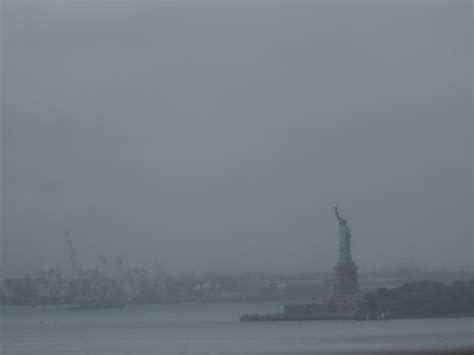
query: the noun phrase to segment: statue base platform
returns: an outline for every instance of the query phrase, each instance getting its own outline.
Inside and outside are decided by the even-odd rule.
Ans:
[[[335,295],[341,295],[354,294],[359,292],[359,287],[357,273],[357,267],[354,262],[349,263],[339,263],[335,268],[336,272],[335,291]]]

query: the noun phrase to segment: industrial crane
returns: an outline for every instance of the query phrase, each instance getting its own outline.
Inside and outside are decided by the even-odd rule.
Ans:
[[[69,235],[69,232],[66,232],[65,235],[68,246],[71,262],[73,274],[76,276],[80,276],[81,268],[81,266],[77,254],[74,249],[72,245],[72,241]]]

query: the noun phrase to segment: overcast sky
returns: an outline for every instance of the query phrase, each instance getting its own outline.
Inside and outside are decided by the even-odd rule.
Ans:
[[[83,266],[98,265],[98,255],[124,257],[129,263],[167,272],[304,272],[332,270],[338,259],[338,227],[332,209],[336,204],[352,228],[353,256],[361,269],[406,265],[432,269],[473,269],[472,145],[473,19],[472,1],[426,1],[202,2],[90,1],[4,1],[2,8],[2,51],[3,87],[2,120],[3,182],[2,267],[7,274],[30,272],[43,267],[69,264],[64,232],[69,230]]]

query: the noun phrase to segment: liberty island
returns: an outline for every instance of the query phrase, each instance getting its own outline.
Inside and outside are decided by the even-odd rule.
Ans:
[[[359,287],[357,273],[357,267],[353,259],[351,249],[351,232],[350,227],[346,219],[342,218],[337,207],[333,207],[339,226],[339,259],[335,268],[336,274],[334,286],[334,294],[328,296],[326,300],[317,302],[302,304],[290,304],[284,305],[284,312],[279,314],[242,315],[240,321],[274,321],[297,320],[343,320],[356,319],[357,315],[358,307],[362,297]]]

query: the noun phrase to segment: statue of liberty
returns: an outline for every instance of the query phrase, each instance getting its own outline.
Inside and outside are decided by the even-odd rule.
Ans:
[[[351,232],[348,224],[346,220],[339,215],[337,207],[334,207],[335,214],[338,220],[339,226],[339,264],[349,264],[353,263],[351,252]]]

